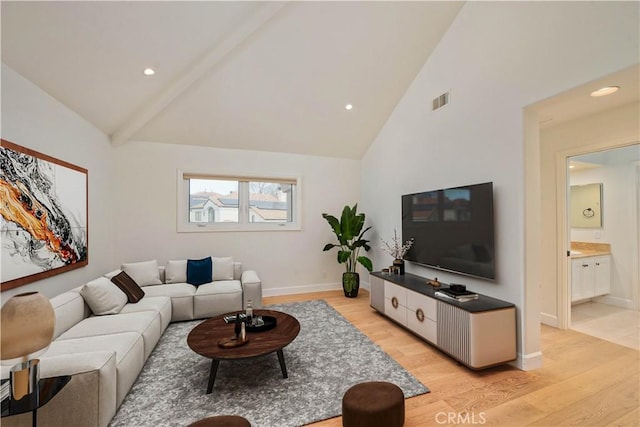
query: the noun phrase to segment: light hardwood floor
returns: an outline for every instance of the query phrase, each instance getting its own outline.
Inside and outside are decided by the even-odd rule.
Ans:
[[[430,389],[430,393],[408,399],[405,403],[406,416],[405,427],[467,425],[536,426],[640,426],[639,392],[640,386],[640,352],[571,330],[565,331],[545,326],[540,330],[544,365],[541,369],[526,372],[507,366],[497,367],[477,372],[471,371],[381,315],[369,306],[368,293],[361,289],[357,299],[345,298],[342,291],[335,291],[264,298],[264,304],[270,304],[317,299],[324,299],[346,318]],[[312,424],[313,427],[340,427],[343,423],[339,417]]]

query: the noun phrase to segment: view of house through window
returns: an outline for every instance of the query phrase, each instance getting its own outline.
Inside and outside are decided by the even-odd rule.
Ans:
[[[238,196],[239,186],[239,181],[201,179],[189,179],[189,223],[239,222],[239,200]]]
[[[238,224],[261,223],[279,223],[286,224],[294,221],[294,194],[295,184],[288,182],[239,180],[186,178],[189,184],[189,223],[203,224],[210,223],[234,223]]]
[[[282,184],[270,182],[249,182],[249,222],[253,223],[258,222],[272,222],[281,223],[292,222],[292,214],[291,199],[293,184]]]

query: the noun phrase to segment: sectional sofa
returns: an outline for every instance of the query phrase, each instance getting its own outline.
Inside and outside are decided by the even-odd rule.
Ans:
[[[212,281],[196,286],[187,282],[187,260],[169,261],[166,266],[158,266],[157,261],[123,264],[122,268],[50,299],[56,315],[54,339],[47,351],[40,358],[41,378],[63,375],[72,375],[72,379],[56,397],[38,411],[38,425],[42,427],[66,426],[73,427],[107,426],[126,396],[152,351],[170,322],[207,318],[229,312],[242,310],[250,299],[254,308],[261,308],[262,288],[260,280],[254,271],[242,271],[242,264],[226,257],[213,259]],[[121,270],[138,285],[144,295],[135,303],[130,302],[130,296],[113,283],[112,278],[121,275]],[[31,426],[31,413],[1,419],[2,426]],[[3,378],[8,377],[8,372],[3,370]]]

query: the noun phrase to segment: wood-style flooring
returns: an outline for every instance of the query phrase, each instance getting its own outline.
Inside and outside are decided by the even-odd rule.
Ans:
[[[465,368],[435,348],[373,310],[369,305],[369,294],[362,288],[357,298],[345,298],[342,291],[334,291],[264,298],[264,304],[270,304],[317,299],[324,299],[346,318],[430,389],[430,393],[405,400],[406,427],[466,425],[536,426],[640,426],[639,392],[640,386],[640,352],[632,349],[574,331],[542,326],[541,339],[544,367],[527,373],[506,365],[477,372]],[[312,427],[342,427],[342,421],[340,417],[313,423]]]

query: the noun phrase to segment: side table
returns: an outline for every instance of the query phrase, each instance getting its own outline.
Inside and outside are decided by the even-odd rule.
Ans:
[[[28,412],[32,412],[32,426],[37,427],[37,410],[46,404],[62,390],[70,380],[71,376],[66,376],[62,376],[40,379],[38,386],[38,390],[31,394],[26,396],[19,400],[14,400],[9,396],[2,400],[1,406],[2,410],[1,415],[2,418]],[[4,379],[2,384],[10,380]]]

